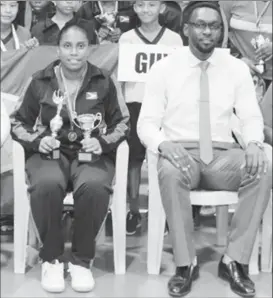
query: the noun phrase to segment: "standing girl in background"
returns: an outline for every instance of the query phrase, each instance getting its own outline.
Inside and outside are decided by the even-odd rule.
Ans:
[[[31,48],[38,45],[37,39],[31,39],[31,35],[29,31],[25,28],[16,24],[15,20],[17,16],[18,12],[19,1],[1,1],[1,21],[1,52],[5,52],[9,50],[18,50],[23,47]]]

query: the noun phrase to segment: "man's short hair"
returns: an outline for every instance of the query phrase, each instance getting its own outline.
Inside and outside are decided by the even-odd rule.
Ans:
[[[219,14],[221,17],[221,12],[220,7],[218,1],[191,1],[185,8],[183,14],[183,23],[186,24],[189,22],[191,17],[193,13],[197,8],[201,8],[206,7],[216,10]]]

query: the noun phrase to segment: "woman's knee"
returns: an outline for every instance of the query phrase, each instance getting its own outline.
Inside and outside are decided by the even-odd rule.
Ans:
[[[74,195],[75,197],[79,196],[83,196],[87,198],[93,198],[104,199],[108,200],[113,191],[111,185],[103,179],[98,179],[98,177],[94,179],[91,178],[87,179],[80,184],[78,188],[78,189],[75,190]]]
[[[59,195],[60,193],[60,197],[65,195],[66,190],[66,186],[64,181],[61,179],[53,176],[47,175],[49,176],[41,177],[41,178],[34,181],[30,181],[30,187],[29,189],[30,193],[39,195],[39,196],[51,194],[55,197]]]

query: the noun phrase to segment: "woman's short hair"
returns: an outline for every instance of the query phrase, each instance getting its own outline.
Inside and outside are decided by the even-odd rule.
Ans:
[[[94,33],[94,27],[93,22],[88,21],[80,18],[73,18],[71,21],[67,22],[63,28],[61,30],[58,36],[57,43],[59,46],[63,35],[71,28],[75,27],[77,28],[85,34],[88,41],[89,45],[93,43],[93,38],[92,40]]]

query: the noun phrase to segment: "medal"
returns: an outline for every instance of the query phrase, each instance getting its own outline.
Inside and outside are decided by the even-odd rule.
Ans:
[[[78,136],[76,132],[74,131],[70,131],[68,134],[68,140],[71,142],[75,142],[77,140]]]

